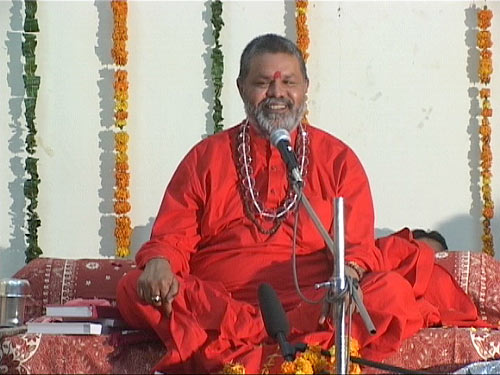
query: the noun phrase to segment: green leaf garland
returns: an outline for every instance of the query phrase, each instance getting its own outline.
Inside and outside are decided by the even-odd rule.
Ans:
[[[211,22],[214,29],[212,33],[215,40],[215,46],[212,50],[211,56],[212,62],[211,74],[214,87],[214,92],[215,96],[214,101],[213,117],[214,123],[214,133],[220,132],[223,128],[222,105],[220,98],[223,86],[222,79],[224,69],[223,54],[221,49],[221,45],[219,40],[220,36],[220,32],[224,23],[222,19],[222,2],[219,0],[215,0],[211,2],[211,9],[212,13]]]
[[[24,100],[25,108],[25,116],[28,133],[26,137],[26,150],[29,155],[26,159],[25,164],[25,169],[29,176],[24,185],[24,195],[30,201],[27,207],[27,247],[25,251],[26,257],[26,263],[40,256],[42,251],[38,244],[38,229],[41,225],[41,221],[36,210],[38,206],[38,196],[40,180],[37,165],[38,159],[32,156],[36,151],[36,138],[35,113],[39,87],[41,79],[35,74],[37,69],[35,51],[37,43],[36,34],[32,34],[40,31],[36,16],[37,6],[36,0],[25,0],[24,41],[22,44],[22,53],[25,59],[23,78],[25,90],[25,96]]]

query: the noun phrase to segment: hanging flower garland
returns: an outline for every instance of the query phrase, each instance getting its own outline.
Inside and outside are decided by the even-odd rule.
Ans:
[[[35,33],[39,32],[39,28],[38,21],[36,17],[37,3],[35,0],[25,0],[25,14],[22,53],[25,59],[23,80],[25,89],[25,116],[28,132],[25,142],[26,144],[26,150],[29,155],[26,159],[25,164],[25,169],[29,176],[24,185],[24,195],[30,202],[27,207],[28,214],[27,223],[27,247],[25,251],[26,257],[26,263],[40,256],[42,251],[38,244],[38,228],[42,223],[36,210],[38,205],[38,196],[40,180],[37,167],[38,158],[33,157],[36,151],[36,138],[37,130],[35,124],[35,112],[40,82],[40,77],[35,74],[37,68],[35,52],[37,41]]]
[[[302,54],[305,62],[307,62],[309,55],[307,51],[310,43],[308,26],[307,25],[307,16],[308,0],[296,0],[296,25],[297,41],[297,45]]]
[[[127,149],[128,149],[129,135],[124,129],[127,124],[128,114],[128,74],[126,70],[119,68],[114,73],[115,126],[118,130],[115,134],[115,178],[116,184],[114,194],[114,211],[116,215],[115,229],[116,247],[116,255],[120,257],[125,257],[130,255],[130,247],[132,231],[131,221],[127,214],[132,208],[129,202],[130,194],[129,188],[130,178]],[[126,0],[113,0],[111,3],[113,14],[114,25],[113,30],[113,46],[111,52],[113,60],[115,65],[122,67],[126,65],[128,60],[128,53],[126,49],[126,43],[128,39],[127,26],[127,22],[128,4]]]
[[[307,62],[309,55],[307,51],[309,46],[310,41],[309,36],[309,30],[307,24],[307,18],[308,0],[295,0],[296,10],[296,20],[297,46],[301,52],[304,60],[307,64]],[[303,119],[303,123],[306,124],[308,123],[307,116],[308,112],[306,109]]]
[[[493,69],[491,48],[493,44],[491,37],[491,33],[488,29],[491,25],[491,21],[493,14],[491,10],[484,6],[484,8],[478,12],[478,26],[480,30],[477,36],[477,45],[480,50],[479,72],[479,79],[483,86],[480,92],[480,98],[482,101],[482,109],[481,114],[482,118],[481,125],[479,130],[482,146],[480,158],[481,158],[482,194],[483,202],[482,220],[483,230],[482,240],[483,244],[482,251],[489,255],[494,256],[494,244],[490,221],[494,215],[494,203],[492,197],[491,181],[492,175],[491,171],[492,163],[492,152],[490,144],[491,138],[491,127],[489,118],[492,116],[493,111],[491,107],[490,96],[490,89],[486,87],[490,82]]]
[[[211,9],[212,13],[211,22],[213,26],[213,34],[215,41],[215,46],[212,50],[211,56],[212,64],[211,72],[214,89],[214,108],[212,117],[214,121],[214,133],[220,132],[223,128],[222,119],[223,121],[222,112],[222,104],[220,100],[223,85],[222,78],[224,69],[223,58],[220,41],[220,32],[224,23],[222,19],[222,2],[219,0],[215,0],[211,2]]]
[[[279,374],[335,374],[336,369],[335,352],[335,346],[333,346],[327,351],[323,350],[319,345],[309,345],[306,351],[302,353],[298,353],[296,357],[293,361],[286,361],[281,363]],[[238,363],[230,363],[225,365],[222,371],[223,374],[245,374],[246,370],[244,366]],[[351,357],[360,357],[360,346],[357,340],[350,338],[349,352]],[[362,374],[361,367],[357,364],[351,363],[349,367],[349,374],[354,375]],[[271,368],[277,355],[271,355],[271,366],[265,364],[261,373],[266,374],[271,373]]]

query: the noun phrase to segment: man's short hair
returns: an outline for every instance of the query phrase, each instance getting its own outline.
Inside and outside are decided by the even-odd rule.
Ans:
[[[428,238],[436,241],[441,244],[444,250],[448,250],[448,247],[445,238],[438,232],[434,230],[432,231],[426,231],[422,229],[416,229],[412,231],[412,232],[414,239],[424,238]]]
[[[307,82],[308,80],[307,71],[304,59],[301,52],[298,48],[295,43],[284,37],[274,34],[265,34],[255,38],[247,44],[242,53],[240,60],[240,69],[238,79],[241,80],[245,79],[249,73],[251,60],[255,57],[267,53],[283,53],[295,56],[298,59],[301,71]]]

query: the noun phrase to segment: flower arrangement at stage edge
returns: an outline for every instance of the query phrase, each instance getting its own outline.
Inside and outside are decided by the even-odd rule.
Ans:
[[[211,69],[212,81],[214,88],[214,105],[212,117],[214,121],[214,133],[220,132],[223,128],[222,119],[223,121],[222,112],[222,104],[220,100],[223,85],[222,80],[224,69],[223,55],[220,42],[220,32],[224,23],[222,17],[222,11],[223,9],[221,0],[213,0],[211,3],[211,9],[212,13],[211,22],[213,26],[213,34],[215,42],[215,46],[213,47],[211,55],[212,65]]]
[[[114,93],[115,107],[114,112],[115,122],[115,126],[118,130],[115,134],[115,180],[114,203],[114,211],[116,216],[114,233],[116,241],[116,255],[120,257],[125,257],[130,255],[130,247],[132,231],[131,221],[127,214],[131,210],[129,185],[130,183],[130,178],[127,149],[128,149],[129,135],[124,129],[127,124],[128,114],[128,92],[129,86],[127,70],[119,68],[115,71],[114,78]],[[113,0],[111,3],[113,14],[113,43],[111,54],[115,65],[122,67],[126,65],[128,60],[128,53],[126,49],[126,43],[128,39],[127,24],[128,4],[126,0]]]
[[[286,361],[281,364],[280,373],[283,374],[335,374],[335,345],[327,351],[322,350],[321,346],[315,345],[309,345],[306,351],[298,354],[294,361]],[[223,374],[246,374],[245,367],[240,364],[229,363],[225,365],[222,371]],[[360,357],[360,347],[358,341],[351,338],[349,348],[350,356]],[[349,374],[356,375],[361,374],[361,367],[357,364],[351,363],[349,369]],[[263,374],[268,374],[270,365],[266,364],[261,372]],[[271,367],[275,358],[279,355],[273,354],[271,360]]]
[[[27,207],[27,229],[28,233],[26,234],[27,246],[25,251],[26,259],[26,263],[38,257],[43,253],[38,243],[38,228],[42,223],[36,210],[38,205],[38,196],[40,180],[37,165],[38,159],[32,156],[36,153],[36,136],[37,130],[35,124],[35,112],[41,78],[35,74],[37,69],[35,51],[37,43],[36,34],[39,30],[38,21],[36,17],[37,3],[35,0],[27,0],[24,2],[25,8],[25,18],[23,28],[24,32],[23,34],[24,40],[22,43],[22,53],[25,59],[23,80],[25,89],[25,96],[24,100],[25,108],[25,116],[28,132],[25,142],[28,155],[25,161],[25,169],[29,177],[24,183],[24,195],[30,202]]]
[[[491,131],[490,118],[493,113],[490,100],[491,90],[486,87],[490,82],[493,69],[491,48],[493,44],[491,37],[491,33],[488,29],[491,25],[491,21],[493,14],[491,10],[484,6],[484,8],[478,12],[478,26],[480,30],[477,35],[477,46],[480,51],[480,57],[478,73],[480,82],[484,86],[480,91],[480,98],[482,102],[482,109],[481,114],[482,118],[479,130],[482,145],[480,157],[481,175],[482,184],[481,191],[483,200],[482,221],[483,230],[482,239],[483,244],[482,251],[489,255],[494,256],[494,246],[493,235],[490,222],[494,215],[494,203],[492,197],[491,181],[492,175],[491,171],[492,165],[492,152],[490,144],[491,138]]]

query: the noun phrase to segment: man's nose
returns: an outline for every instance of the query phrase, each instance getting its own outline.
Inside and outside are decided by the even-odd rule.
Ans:
[[[273,80],[270,84],[267,91],[267,96],[270,97],[277,97],[275,98],[283,97],[285,92],[284,89],[283,83],[279,80]]]

